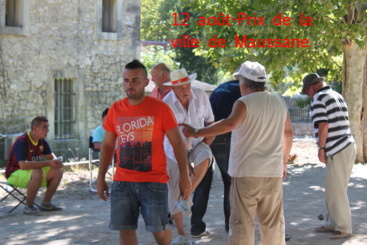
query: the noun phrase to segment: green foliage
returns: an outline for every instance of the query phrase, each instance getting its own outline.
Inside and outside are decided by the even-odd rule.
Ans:
[[[172,29],[171,16],[171,10],[174,5],[174,1],[154,0],[141,0],[141,39],[143,40],[168,41],[174,34]]]
[[[294,0],[267,0],[261,1],[249,0],[241,1],[217,0],[193,0],[191,1],[181,1],[193,16],[216,16],[220,13],[234,17],[239,13],[244,12],[249,16],[264,17],[264,25],[248,24],[244,22],[239,25],[233,21],[227,26],[212,25],[200,26],[194,23],[190,27],[193,33],[206,33],[200,37],[203,44],[215,35],[219,38],[227,40],[227,48],[209,48],[204,44],[194,51],[211,58],[214,65],[223,69],[232,71],[245,60],[260,61],[271,75],[271,83],[276,84],[281,83],[287,75],[299,84],[304,74],[325,68],[329,70],[326,80],[341,80],[342,61],[339,57],[343,54],[342,41],[352,40],[362,45],[366,45],[366,22],[365,18],[366,12],[358,2],[351,2],[347,0],[312,0],[308,1]],[[306,48],[234,48],[236,34],[240,36],[247,35],[248,38],[261,39],[291,39],[295,38],[308,40],[310,46]],[[279,13],[291,19],[290,25],[276,26],[272,21]],[[299,68],[288,73],[283,69],[284,65],[297,66]],[[302,25],[300,19],[301,14],[303,23],[306,18],[312,18],[312,25]]]
[[[151,67],[156,64],[162,62],[166,64],[171,70],[175,70],[179,68],[179,64],[175,60],[176,56],[175,52],[171,50],[167,50],[165,51],[162,46],[158,46],[153,45],[149,46],[148,46],[146,51],[141,52],[141,60],[143,64],[147,67],[149,73],[151,68]]]
[[[304,96],[304,97],[293,98],[295,105],[299,107],[300,108],[304,108],[309,106],[310,104],[310,99],[308,97]]]
[[[162,1],[142,0],[142,39],[149,40],[169,41],[170,38],[176,38],[180,35],[187,34],[200,40],[200,47],[192,49],[186,48],[175,49],[177,62],[181,62],[180,67],[185,67],[191,72],[197,72],[200,80],[215,83],[220,79],[218,73],[228,72],[232,74],[238,66],[246,60],[258,61],[264,65],[271,76],[270,82],[274,90],[281,93],[300,93],[299,88],[304,75],[322,69],[328,69],[326,81],[341,81],[343,43],[353,40],[361,46],[366,46],[366,4],[357,1],[341,0],[310,0],[306,1],[296,0],[265,0],[261,1],[249,0],[240,1],[228,0],[190,0]],[[249,39],[308,39],[308,48],[261,48],[235,47],[235,34],[242,38],[244,34]],[[229,15],[233,18],[237,18],[239,13],[246,13],[248,17],[263,18],[264,25],[255,25],[254,22],[248,23],[244,20],[240,25],[232,19],[228,25],[198,25],[199,17],[221,17]],[[207,41],[215,36],[219,39],[226,39],[226,48],[208,48]],[[180,14],[185,12],[191,14],[186,26],[173,26],[173,13],[177,13],[179,22],[186,17]],[[290,17],[289,25],[274,25],[273,20],[280,14],[284,17]],[[305,20],[313,22],[309,22],[305,26]],[[288,67],[296,68],[288,70]]]
[[[193,49],[183,48],[177,48],[173,49],[175,50],[177,57],[176,56],[176,61],[180,63],[180,67],[184,67],[190,75],[192,73],[197,73],[197,80],[198,80],[212,84],[216,84],[218,80],[217,71],[217,70],[208,60],[208,58],[200,56],[195,55],[193,51]]]
[[[175,1],[166,1],[160,0],[156,1],[146,0],[141,0],[141,37],[143,40],[164,41],[169,42],[171,38],[173,39],[180,38],[181,35],[188,34],[192,36],[192,38],[200,38],[200,35],[205,35],[202,33],[194,33],[191,27],[191,20],[189,26],[187,27],[179,25],[177,26],[173,26],[174,20],[173,12],[178,14],[177,20],[179,24],[183,20],[181,14],[181,13],[186,12],[186,9],[181,8],[182,3]],[[197,73],[197,79],[209,83],[214,84],[218,83],[219,78],[218,73],[220,70],[211,60],[211,58],[204,55],[192,48],[172,48],[171,51],[154,50],[154,53],[148,52],[142,52],[142,59],[149,68],[157,62],[157,61],[166,63],[167,57],[163,57],[166,55],[170,56],[168,60],[173,59],[168,64],[172,69],[185,68],[190,73]]]
[[[218,80],[216,84],[214,85],[218,85],[227,81],[235,80],[234,79],[233,73],[228,72],[228,71],[226,72],[222,70],[218,70],[217,72]]]
[[[330,85],[333,89],[334,90],[341,94],[342,94],[342,82],[335,81],[337,82],[331,82]]]

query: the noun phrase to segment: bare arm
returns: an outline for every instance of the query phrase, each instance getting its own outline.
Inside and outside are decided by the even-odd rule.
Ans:
[[[182,197],[186,200],[190,194],[191,186],[191,181],[189,177],[188,168],[188,161],[184,142],[183,141],[180,133],[178,127],[176,127],[166,131],[166,135],[169,141],[172,146],[176,160],[177,160],[178,166],[180,173],[180,193]]]
[[[44,155],[45,159],[50,160],[57,159],[56,155],[53,153],[49,154]]]
[[[101,148],[102,143],[100,142],[94,142],[93,144],[93,148],[97,150],[100,150]]]
[[[100,152],[99,167],[98,175],[97,180],[97,192],[100,198],[106,201],[108,199],[109,195],[108,191],[108,187],[105,181],[105,176],[107,172],[109,164],[111,163],[114,152],[116,139],[117,138],[116,134],[108,131],[106,131],[101,150]]]
[[[46,160],[44,161],[19,161],[20,168],[23,170],[27,170],[31,169],[42,168],[48,166],[49,166],[52,168],[61,168],[64,166],[62,162],[56,158],[56,156],[52,153],[50,154],[48,154],[44,155],[44,156]]]
[[[211,145],[214,140],[215,140],[215,136],[206,136],[202,141],[208,145]],[[214,123],[215,122],[208,122],[210,123],[205,123],[205,126],[208,126]]]
[[[318,135],[319,141],[318,143],[319,147],[325,147],[326,145],[327,138],[328,132],[328,123],[326,122],[322,122],[318,123]],[[318,157],[320,161],[320,162],[327,163],[326,159],[325,150],[326,149],[319,149],[318,152]]]
[[[283,152],[283,180],[286,176],[287,172],[287,166],[288,160],[290,153],[293,141],[293,135],[294,137],[290,116],[288,111],[285,123],[284,133]]]
[[[232,111],[230,115],[227,119],[224,119],[212,124],[209,126],[198,130],[197,134],[197,137],[212,136],[213,136],[226,133],[231,131],[236,128],[239,124],[240,122],[244,120],[247,113],[247,109],[245,104],[244,103],[240,101],[236,101],[233,107]],[[194,137],[194,128],[186,124],[180,124],[180,126],[184,126],[183,132],[186,137]]]

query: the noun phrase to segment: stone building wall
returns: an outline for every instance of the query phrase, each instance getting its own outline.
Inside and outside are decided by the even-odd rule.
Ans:
[[[94,128],[99,125],[102,111],[113,102],[124,97],[121,85],[121,72],[124,65],[135,58],[139,58],[140,36],[140,1],[128,0],[116,0],[117,16],[116,14],[117,28],[116,33],[106,33],[101,31],[102,0],[38,0],[22,1],[24,17],[22,27],[5,27],[5,0],[0,0],[0,134],[8,135],[25,131],[30,129],[30,121],[37,115],[44,115],[48,117],[50,125],[50,131],[47,138],[54,150],[78,152],[79,156],[86,156],[88,145],[88,137]],[[67,140],[55,140],[55,133],[53,128],[55,119],[55,103],[54,94],[56,78],[63,78],[72,79],[75,93],[75,137]]]
[[[294,134],[294,135],[299,136],[314,136],[314,131],[312,123],[298,123],[292,122],[292,126]]]

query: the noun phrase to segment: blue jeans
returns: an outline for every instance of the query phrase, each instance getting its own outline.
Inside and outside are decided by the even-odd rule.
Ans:
[[[206,225],[203,219],[207,209],[208,200],[213,177],[212,162],[211,162],[209,167],[206,173],[201,181],[194,191],[193,200],[193,205],[191,208],[192,213],[191,220],[191,229],[190,231],[192,235],[198,235],[205,231],[206,229]]]
[[[166,183],[138,182],[132,182],[114,181],[111,190],[111,218],[109,228],[112,230],[133,230],[137,229],[139,215],[140,211],[144,219],[147,231],[154,232],[164,231],[168,226],[168,189]]]
[[[215,158],[221,174],[224,186],[224,195],[223,204],[225,220],[225,228],[228,233],[229,228],[230,206],[229,194],[230,192],[231,178],[228,173],[228,168],[230,152],[231,132],[225,134],[216,136],[215,140],[211,145],[211,149],[213,154]]]

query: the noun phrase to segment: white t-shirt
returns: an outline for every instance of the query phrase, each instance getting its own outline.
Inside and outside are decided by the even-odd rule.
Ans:
[[[283,145],[284,130],[287,113],[287,108],[285,102],[279,95],[266,92],[255,92],[237,99],[246,105],[247,109],[246,117],[232,133],[231,144],[231,148],[228,174],[233,177],[282,177],[283,163],[282,149]]]
[[[190,98],[188,111],[184,108],[173,91],[169,93],[164,97],[163,101],[169,105],[173,112],[176,118],[178,124],[185,123],[190,125],[195,128],[201,128],[205,127],[205,123],[214,122],[214,117],[208,97],[204,90],[195,87],[191,87],[191,98]],[[173,149],[168,140],[165,136],[164,147],[166,156],[172,160],[176,161],[174,156]],[[198,138],[190,138],[191,142],[191,147],[193,148],[203,140],[203,136]]]

